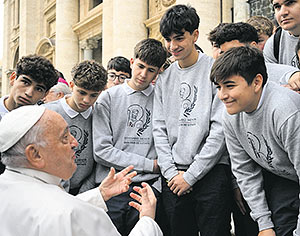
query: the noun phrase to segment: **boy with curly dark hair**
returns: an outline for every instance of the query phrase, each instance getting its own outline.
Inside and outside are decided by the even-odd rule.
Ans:
[[[10,84],[12,87],[10,92],[8,96],[3,96],[0,100],[0,120],[3,115],[12,110],[24,105],[32,105],[37,103],[41,99],[46,96],[50,88],[56,84],[58,79],[58,75],[56,72],[54,67],[49,60],[41,56],[33,55],[29,55],[21,58],[16,66],[16,72],[13,72],[10,77]]]
[[[92,134],[92,121],[93,105],[102,91],[103,91],[107,82],[107,74],[105,69],[98,63],[94,61],[84,61],[76,65],[72,70],[72,79],[69,83],[73,93],[62,98],[56,101],[45,104],[46,107],[59,113],[66,121],[69,125],[70,132],[76,139],[78,143],[78,146],[75,150],[77,169],[70,180],[64,184],[65,189],[71,194],[76,195],[79,193],[84,192],[95,187],[94,175],[93,143]]]
[[[10,81],[11,89],[9,95],[2,96],[0,99],[0,120],[7,113],[21,106],[26,105],[32,105],[37,103],[41,99],[45,97],[48,93],[50,88],[57,83],[58,75],[56,72],[54,67],[49,60],[41,56],[33,55],[29,55],[21,58],[18,62],[16,66],[16,72],[12,73],[9,79]],[[0,161],[0,174],[3,173],[5,168]]]

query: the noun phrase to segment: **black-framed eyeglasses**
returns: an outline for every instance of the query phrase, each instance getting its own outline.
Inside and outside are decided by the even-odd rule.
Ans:
[[[113,73],[108,73],[108,80],[113,81],[115,81],[117,78],[119,82],[122,83],[126,80],[124,79],[128,79],[128,78],[127,76],[123,74],[117,75]]]

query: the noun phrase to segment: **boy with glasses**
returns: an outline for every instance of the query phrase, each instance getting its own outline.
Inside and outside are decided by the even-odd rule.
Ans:
[[[107,89],[116,85],[123,84],[125,80],[130,78],[131,77],[131,73],[130,62],[127,58],[120,56],[116,56],[109,61],[107,67],[108,76]]]

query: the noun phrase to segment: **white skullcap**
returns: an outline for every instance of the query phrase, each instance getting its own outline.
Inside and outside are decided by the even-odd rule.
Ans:
[[[45,107],[41,106],[33,105],[26,105],[19,108],[15,109],[3,116],[2,120],[0,122],[0,152],[4,152],[10,148],[20,140],[37,122],[41,117],[45,111]]]

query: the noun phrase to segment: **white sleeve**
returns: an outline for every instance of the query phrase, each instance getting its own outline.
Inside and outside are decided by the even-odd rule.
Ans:
[[[107,211],[107,207],[98,187],[93,189],[92,189],[83,193],[76,195],[76,199],[77,198],[81,200],[89,203],[97,207],[101,208],[106,211]]]
[[[163,236],[163,234],[157,223],[151,218],[146,216],[145,216],[140,219],[130,233],[129,236]]]

